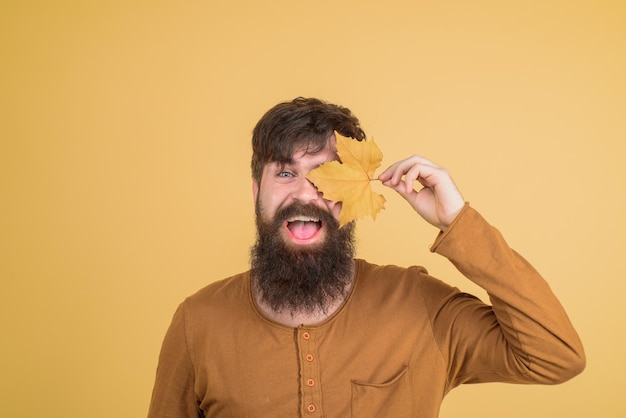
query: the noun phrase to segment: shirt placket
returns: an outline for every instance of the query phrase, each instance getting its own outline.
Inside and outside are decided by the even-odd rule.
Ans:
[[[297,336],[300,368],[301,372],[300,377],[301,399],[301,406],[302,416],[307,417],[322,417],[321,390],[319,378],[319,363],[317,353],[317,348],[314,330],[299,327]]]

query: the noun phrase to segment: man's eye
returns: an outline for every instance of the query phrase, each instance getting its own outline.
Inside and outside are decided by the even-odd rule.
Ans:
[[[285,178],[292,177],[292,174],[289,172],[283,171],[278,173],[278,177],[282,177]]]

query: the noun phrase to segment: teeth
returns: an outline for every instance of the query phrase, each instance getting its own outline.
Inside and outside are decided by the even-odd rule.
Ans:
[[[319,219],[311,217],[303,216],[295,216],[290,218],[286,221],[291,222],[299,221],[306,222],[319,222]]]

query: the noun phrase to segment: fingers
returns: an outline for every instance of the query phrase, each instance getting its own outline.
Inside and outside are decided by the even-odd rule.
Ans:
[[[395,163],[382,172],[378,178],[384,185],[393,189],[406,199],[416,211],[430,223],[442,229],[446,228],[463,207],[464,201],[454,182],[446,169],[421,156],[414,155],[404,160]],[[415,181],[419,182],[424,187],[418,187],[418,191],[414,186]]]
[[[429,160],[417,155],[415,155],[404,160],[397,162],[389,167],[379,175],[378,179],[384,184],[393,188],[400,192],[402,191],[408,194],[415,190],[413,185],[416,180],[428,187],[435,184],[427,180],[438,171],[446,171],[442,168]],[[402,190],[402,182],[404,186],[404,190]]]

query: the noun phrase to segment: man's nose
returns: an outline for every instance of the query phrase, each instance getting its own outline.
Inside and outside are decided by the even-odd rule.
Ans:
[[[294,192],[294,198],[302,203],[307,203],[318,199],[321,194],[312,182],[310,182],[306,177],[302,177],[304,178],[299,179],[296,189]]]

